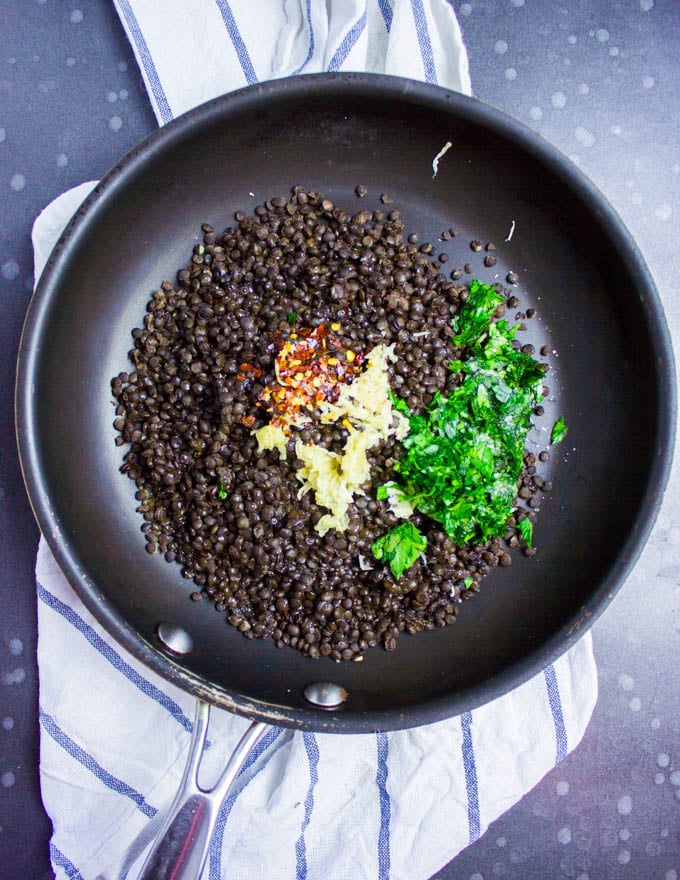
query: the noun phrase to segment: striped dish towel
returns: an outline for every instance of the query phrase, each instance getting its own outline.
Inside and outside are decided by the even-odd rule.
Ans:
[[[579,743],[597,698],[597,676],[589,634],[568,653],[522,687],[486,706],[456,718],[408,731],[351,736],[318,735],[272,728],[253,751],[221,811],[203,880],[251,880],[255,877],[318,880],[425,880],[483,833],[487,826],[516,802]],[[56,877],[77,880],[135,880],[143,860],[142,843],[150,839],[180,781],[192,727],[194,701],[132,658],[106,634],[77,598],[41,538],[36,567],[38,598],[41,750],[40,767],[43,800],[54,827],[49,851]],[[440,0],[168,0],[115,0],[143,73],[159,124],[213,96],[265,78],[326,70],[366,70],[405,75],[470,93],[467,58],[452,8]],[[65,224],[95,184],[87,183],[57,198],[37,219],[33,232],[36,278]],[[213,711],[203,768],[206,781],[216,778],[249,722],[228,713]]]
[[[218,95],[265,80],[302,73],[333,71],[360,71],[398,75],[440,85],[470,95],[471,89],[467,55],[452,7],[444,0],[230,0],[114,0],[140,67],[157,120],[162,126],[178,115]]]

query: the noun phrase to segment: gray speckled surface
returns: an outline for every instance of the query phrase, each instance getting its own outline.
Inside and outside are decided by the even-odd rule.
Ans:
[[[30,226],[38,211],[65,188],[101,175],[113,161],[155,126],[138,73],[113,8],[104,0],[0,0],[3,39],[0,49],[0,350],[5,378],[0,389],[0,551],[2,555],[0,677],[0,878],[50,877],[47,849],[49,826],[41,810],[37,781],[37,676],[34,660],[36,636],[32,570],[37,534],[22,488],[13,439],[11,378],[21,324],[32,285]],[[680,485],[677,459],[663,507],[648,546],[614,602],[592,630],[599,670],[600,700],[583,742],[557,769],[437,876],[438,880],[489,880],[493,878],[628,878],[677,880],[680,875],[680,694],[674,673],[680,661]],[[469,52],[474,92],[542,134],[576,162],[606,194],[637,240],[660,290],[674,340],[680,341],[680,250],[677,227],[680,211],[680,7],[677,0],[479,0],[455,3]]]

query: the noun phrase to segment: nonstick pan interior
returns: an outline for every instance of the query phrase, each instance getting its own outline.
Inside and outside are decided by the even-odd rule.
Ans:
[[[171,680],[220,706],[275,723],[343,732],[408,727],[470,709],[516,686],[570,646],[608,602],[643,545],[657,509],[669,465],[675,417],[673,370],[667,331],[653,283],[621,222],[585,178],[544,141],[480,102],[411,81],[361,75],[300,77],[256,86],[201,107],[152,136],[110,172],[62,238],[39,285],[26,322],[18,369],[17,418],[21,457],[31,501],[44,534],[77,592],[100,621],[132,652]],[[550,469],[553,486],[537,518],[534,558],[514,554],[511,568],[494,570],[483,582],[481,595],[464,605],[455,626],[399,639],[397,651],[369,650],[360,664],[313,660],[267,641],[246,640],[207,602],[193,604],[179,568],[145,552],[132,482],[119,472],[123,452],[114,445],[112,377],[127,367],[132,328],[140,325],[149,294],[186,264],[203,222],[223,229],[239,208],[247,211],[296,184],[320,191],[349,211],[378,206],[381,192],[389,193],[408,230],[436,243],[443,230],[458,226],[460,234],[437,247],[450,253],[448,268],[473,262],[475,276],[492,283],[514,270],[523,307],[538,310],[528,341],[552,347],[545,416],[529,439],[537,451],[546,447],[553,419],[562,414],[570,429],[566,441],[553,451]],[[306,704],[302,691],[313,681],[334,681],[346,687],[350,698],[340,711],[324,712]],[[161,621],[180,624],[192,635],[194,651],[175,659],[159,644],[155,630]],[[490,269],[468,247],[472,238],[496,243],[498,263]],[[433,177],[432,159],[449,140],[452,144]],[[370,191],[361,203],[353,192],[360,182]]]

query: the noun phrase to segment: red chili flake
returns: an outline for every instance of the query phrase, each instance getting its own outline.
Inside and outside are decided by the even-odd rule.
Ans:
[[[293,419],[299,421],[300,410],[314,411],[322,401],[335,402],[339,395],[341,385],[348,382],[361,371],[363,357],[352,352],[352,356],[345,357],[340,339],[335,335],[330,333],[325,325],[320,325],[314,329],[304,328],[296,333],[292,333],[286,341],[282,343],[276,359],[277,381],[267,386],[261,394],[261,401],[270,403],[268,408],[272,415],[272,423],[286,430]]]
[[[246,363],[242,363],[239,368],[242,373],[251,373],[255,376],[259,378],[262,374],[262,369],[254,365]]]

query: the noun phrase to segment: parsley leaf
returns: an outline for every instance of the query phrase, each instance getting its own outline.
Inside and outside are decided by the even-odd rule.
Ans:
[[[452,321],[452,326],[456,334],[453,339],[455,346],[466,347],[478,341],[479,338],[488,328],[496,308],[503,302],[503,298],[492,286],[484,284],[477,279],[471,279],[468,298],[458,314]]]
[[[218,494],[219,498],[223,500],[227,498],[228,497],[228,493],[223,483],[219,481],[218,490]]]
[[[392,391],[388,391],[388,396],[395,410],[400,412],[405,415],[410,416],[411,414],[410,410],[408,406],[404,400],[396,396]]]
[[[501,299],[492,286],[472,280],[468,299],[453,322],[455,344],[466,347],[468,356],[449,365],[461,376],[461,382],[447,398],[437,391],[423,414],[412,414],[404,402],[393,397],[393,404],[409,418],[409,433],[403,441],[404,453],[395,467],[401,478],[399,487],[402,497],[423,513],[441,524],[449,536],[459,545],[483,542],[503,534],[515,504],[527,433],[532,425],[530,417],[541,395],[545,367],[512,345],[515,330],[504,321],[493,322],[494,311]]]
[[[297,320],[297,316],[295,312],[291,310],[291,311],[288,312],[287,316],[287,320],[290,325],[294,324]]]
[[[561,415],[554,424],[551,433],[551,444],[555,445],[561,442],[565,437],[568,431],[568,428]]]
[[[409,568],[427,548],[427,539],[411,521],[406,521],[394,527],[375,541],[371,548],[374,556],[379,562],[388,562],[395,578],[399,579],[405,570]]]
[[[528,548],[531,548],[533,535],[533,523],[527,517],[518,522],[517,529],[524,540]]]

